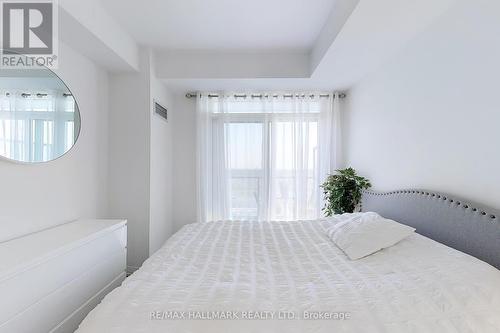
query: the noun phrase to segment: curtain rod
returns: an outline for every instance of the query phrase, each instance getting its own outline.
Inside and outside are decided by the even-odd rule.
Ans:
[[[49,95],[50,94],[44,93],[21,93],[21,95],[23,98],[27,98],[33,95],[34,95],[39,98],[45,97]],[[69,93],[68,93],[63,93],[62,96],[65,97],[69,97],[73,95]],[[9,97],[11,94],[10,92],[6,92],[5,95],[5,96]]]
[[[276,98],[280,96],[280,95],[275,94],[271,95],[267,94],[253,94],[249,95],[245,94],[234,94],[235,99],[236,98],[246,98],[250,96],[252,98],[267,98],[272,97]],[[314,94],[306,95],[308,94],[283,94],[282,96],[285,98],[300,97],[304,97],[308,96],[312,98],[316,97],[315,96]],[[189,92],[184,96],[187,98],[196,98],[198,94],[199,93]],[[215,98],[219,97],[219,94],[208,94],[207,96],[210,98]],[[339,98],[345,98],[347,94],[343,93],[338,93]],[[330,97],[330,94],[320,94],[317,96],[322,97]],[[335,94],[334,97],[335,99]]]

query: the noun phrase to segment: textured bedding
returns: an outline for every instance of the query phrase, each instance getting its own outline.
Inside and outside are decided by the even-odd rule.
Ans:
[[[335,220],[290,222],[217,222],[187,225],[177,233],[136,272],[124,281],[123,285],[110,293],[81,323],[78,333],[101,332],[323,332],[500,332],[500,271],[486,263],[417,234],[412,235],[394,246],[353,262],[329,240],[324,230]]]

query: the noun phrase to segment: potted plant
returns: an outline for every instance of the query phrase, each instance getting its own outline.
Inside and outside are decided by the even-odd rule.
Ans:
[[[324,196],[326,202],[323,211],[327,217],[335,214],[351,213],[354,212],[361,199],[362,191],[371,187],[369,180],[356,174],[356,171],[352,168],[347,168],[345,169],[336,170],[337,173],[333,175],[329,175],[326,180],[321,186],[323,190]]]

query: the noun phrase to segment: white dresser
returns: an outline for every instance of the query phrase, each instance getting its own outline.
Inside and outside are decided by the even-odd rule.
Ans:
[[[35,233],[0,244],[0,332],[18,333],[29,332],[73,332],[90,310],[101,301],[103,297],[122,282],[125,277],[126,263],[127,228],[125,220],[80,220]]]

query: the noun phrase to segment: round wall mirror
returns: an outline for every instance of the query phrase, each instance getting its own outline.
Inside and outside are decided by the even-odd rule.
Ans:
[[[60,78],[49,69],[37,67],[30,69],[0,69],[0,156],[9,160],[25,163],[35,163],[51,161],[60,157],[70,150],[76,142],[80,132],[80,113],[74,97],[68,88]]]

